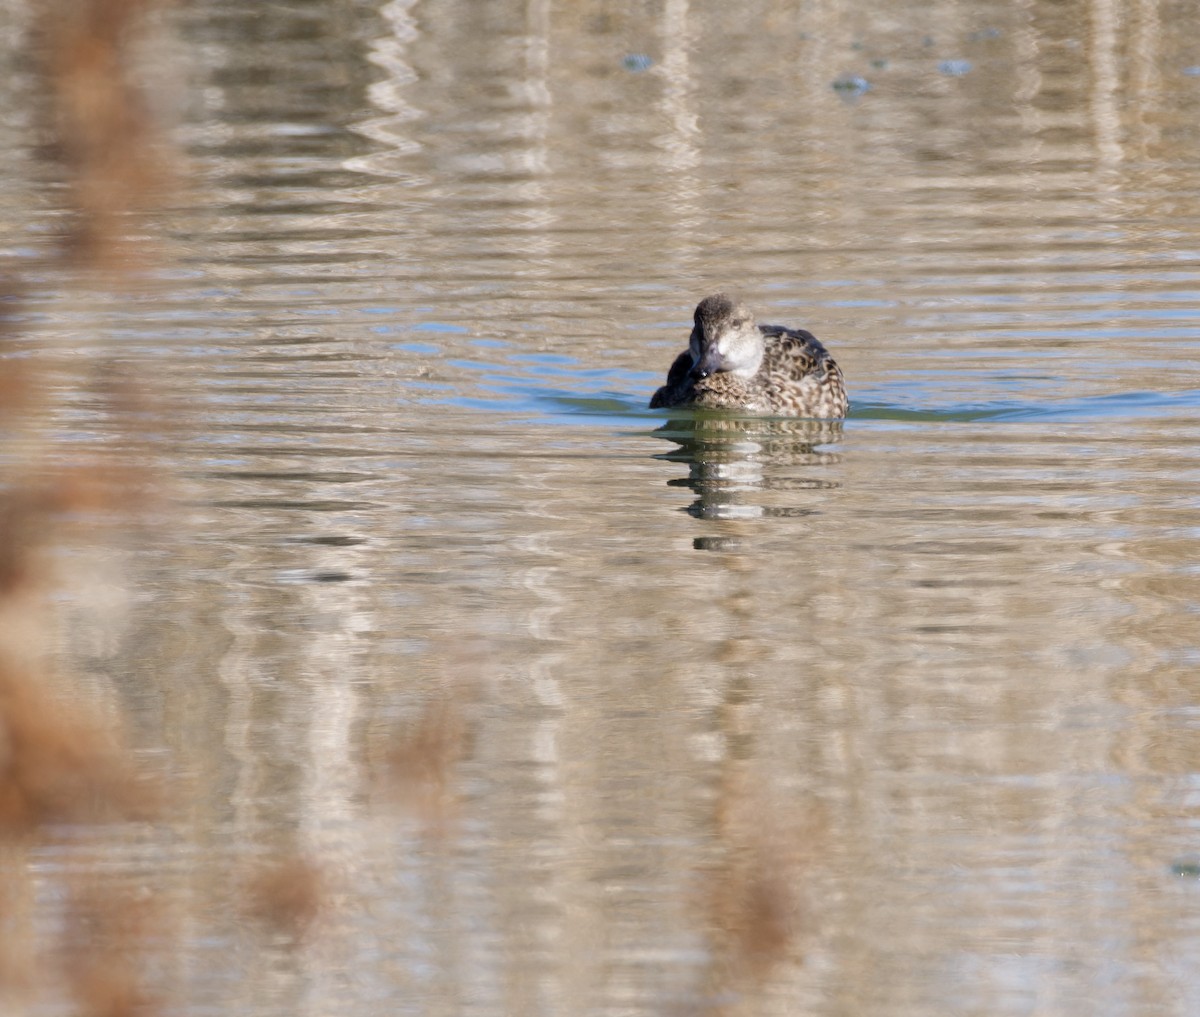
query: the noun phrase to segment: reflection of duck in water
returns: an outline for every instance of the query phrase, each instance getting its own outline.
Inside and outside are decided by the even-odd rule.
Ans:
[[[696,308],[688,350],[680,354],[671,366],[666,383],[654,393],[650,408],[685,406],[736,410],[821,419],[844,418],[848,405],[841,370],[822,344],[808,332],[772,325],[757,325],[744,305],[721,293],[704,298]]]
[[[841,461],[840,455],[817,447],[840,441],[843,427],[841,420],[809,420],[699,414],[672,420],[653,433],[679,446],[659,458],[688,465],[688,476],[667,481],[669,486],[692,488],[698,499],[686,510],[695,517],[711,519],[740,519],[807,516],[819,511],[826,491],[840,487],[839,474],[829,469]],[[726,539],[709,535],[701,539],[706,548]]]

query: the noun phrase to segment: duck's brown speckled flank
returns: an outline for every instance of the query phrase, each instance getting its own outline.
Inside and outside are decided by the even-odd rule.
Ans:
[[[696,307],[689,347],[672,364],[665,384],[653,394],[650,408],[685,406],[736,410],[821,419],[844,418],[848,405],[841,370],[822,344],[808,331],[773,325],[756,325],[750,311],[741,303],[722,293],[704,298]]]

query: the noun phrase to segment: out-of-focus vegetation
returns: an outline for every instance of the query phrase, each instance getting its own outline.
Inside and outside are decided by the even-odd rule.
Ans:
[[[40,437],[40,425],[53,410],[55,392],[49,380],[49,354],[7,357],[0,385],[0,768],[0,899],[0,1009],[13,1014],[36,1002],[45,986],[63,987],[73,996],[79,1013],[113,1016],[154,1011],[155,991],[145,979],[145,950],[170,932],[165,915],[152,898],[131,900],[111,889],[100,872],[72,880],[55,941],[47,950],[35,897],[31,858],[63,836],[91,824],[151,819],[163,806],[161,786],[139,770],[120,730],[120,720],[92,705],[54,659],[56,622],[49,605],[58,581],[55,552],[87,531],[135,532],[153,482],[144,462],[124,461],[109,448],[68,451]],[[71,214],[67,228],[47,244],[39,270],[66,299],[100,288],[132,294],[156,250],[145,242],[143,214],[172,190],[172,173],[164,128],[152,118],[145,84],[137,71],[152,56],[155,0],[81,0],[44,4],[27,38],[38,79],[43,146],[50,178],[65,185]],[[112,418],[133,435],[144,423],[141,395],[133,381],[94,364],[98,398]],[[0,319],[0,344],[27,340],[21,275],[10,266],[2,282],[6,312]]]

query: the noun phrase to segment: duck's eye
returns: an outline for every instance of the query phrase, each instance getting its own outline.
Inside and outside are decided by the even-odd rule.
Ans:
[[[749,318],[736,318],[732,323],[734,328],[738,329],[742,329],[749,325]]]

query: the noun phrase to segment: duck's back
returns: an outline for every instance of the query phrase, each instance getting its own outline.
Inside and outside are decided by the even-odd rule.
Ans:
[[[765,341],[764,357],[759,369],[747,385],[750,402],[745,408],[759,411],[818,418],[844,417],[848,407],[842,373],[838,365],[822,344],[809,331],[773,325],[760,325]]]

